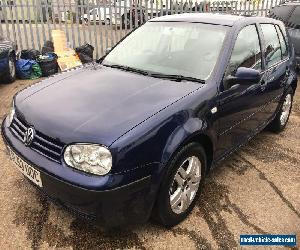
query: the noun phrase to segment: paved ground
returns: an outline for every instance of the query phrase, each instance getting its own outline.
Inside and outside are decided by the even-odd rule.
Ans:
[[[232,249],[239,248],[239,234],[263,234],[267,233],[282,234],[296,233],[298,238],[298,245],[300,240],[300,89],[298,89],[296,100],[289,125],[283,133],[278,135],[267,132],[261,133],[248,144],[214,170],[205,185],[203,192],[191,216],[185,221],[171,230],[167,230],[159,226],[149,223],[143,226],[132,227],[121,230],[110,231],[93,226],[73,217],[63,210],[45,200],[22,176],[9,161],[2,140],[0,140],[0,243],[1,249],[44,249],[49,248],[80,249]],[[8,110],[10,101],[14,93],[31,83],[30,81],[19,81],[11,85],[0,85],[0,121]]]

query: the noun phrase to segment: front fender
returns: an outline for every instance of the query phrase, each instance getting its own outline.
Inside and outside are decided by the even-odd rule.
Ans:
[[[208,136],[211,141],[215,140],[214,132],[215,120],[210,111],[212,103],[208,102],[214,94],[215,89],[209,88],[209,85],[205,85],[208,91],[204,91],[204,86],[201,92],[189,96],[189,98],[185,98],[168,107],[132,129],[113,142],[109,147],[113,155],[114,167],[113,172],[120,172],[153,163],[160,163],[159,171],[163,169],[165,165],[176,151],[189,140],[195,136],[203,134]]]
[[[198,135],[201,134],[206,134],[207,122],[204,121],[198,118],[190,118],[181,126],[176,128],[173,132],[169,137],[167,141],[166,145],[163,151],[162,156],[161,163],[166,164],[170,159],[174,153],[193,137]]]

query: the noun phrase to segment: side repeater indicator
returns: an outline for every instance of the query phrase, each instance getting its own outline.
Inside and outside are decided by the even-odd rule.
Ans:
[[[218,111],[217,107],[215,107],[211,109],[211,113],[214,114]]]

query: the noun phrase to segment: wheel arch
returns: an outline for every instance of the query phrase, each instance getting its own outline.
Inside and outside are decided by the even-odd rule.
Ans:
[[[213,142],[210,136],[207,134],[203,132],[199,132],[191,135],[183,141],[182,145],[178,148],[181,148],[186,145],[190,143],[197,143],[201,145],[204,148],[207,159],[207,166],[206,173],[208,173],[211,168],[213,160],[214,150]]]
[[[214,145],[212,140],[207,134],[201,133],[193,136],[188,140],[184,143],[187,144],[193,142],[200,143],[198,144],[202,145],[205,151],[207,159],[207,170],[206,168],[207,174],[211,168],[213,162],[214,150]]]
[[[176,135],[175,136],[173,135],[171,140],[168,143],[169,147],[167,146],[163,153],[162,160],[163,165],[165,165],[186,145],[194,142],[200,144],[204,149],[206,154],[207,160],[207,166],[206,173],[208,173],[211,168],[213,162],[214,156],[214,138],[213,134],[205,130],[198,130],[192,133],[186,133],[183,128],[182,130],[177,131]]]

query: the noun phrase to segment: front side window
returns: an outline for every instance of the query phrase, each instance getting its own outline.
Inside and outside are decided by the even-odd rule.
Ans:
[[[275,26],[272,24],[261,24],[261,26],[265,42],[265,55],[267,67],[270,67],[275,64],[281,61],[281,49],[280,44]]]
[[[175,22],[149,22],[139,28],[127,37],[106,56],[103,62],[104,65],[120,65],[151,72],[168,75],[181,75],[187,77],[192,77],[204,80],[208,78],[216,65],[228,27],[220,25],[216,25],[197,23]]]
[[[249,25],[241,30],[238,35],[232,53],[226,72],[226,76],[230,75],[233,76],[235,75],[236,71],[239,67],[253,68],[254,69],[261,70],[261,51],[259,39],[256,27],[255,25]]]

